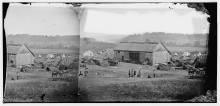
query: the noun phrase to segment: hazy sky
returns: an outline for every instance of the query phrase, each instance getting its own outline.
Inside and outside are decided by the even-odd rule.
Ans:
[[[150,4],[152,3],[132,4],[83,4],[82,7],[85,8],[85,11],[81,17],[80,23],[75,14],[72,6],[70,5],[58,3],[53,3],[49,4],[45,3],[32,3],[32,5],[24,5],[16,3],[11,3],[8,9],[4,25],[5,25],[6,34],[21,34],[44,35],[79,35],[89,37],[96,38],[97,40],[108,41],[114,41],[130,34],[138,33],[151,32],[183,33],[189,34],[198,33],[208,33],[209,25],[207,19],[208,15],[201,12],[199,12],[192,8],[189,8],[185,5],[175,5],[170,3]]]
[[[32,3],[32,5],[26,5],[15,3],[11,3],[8,9],[4,24],[5,26],[6,34],[21,34],[42,35],[79,35],[79,21],[76,16],[74,12],[73,7],[70,5],[58,3],[51,4],[43,3]]]
[[[185,5],[179,5],[181,4],[176,5],[169,3],[155,4],[147,3],[145,4],[106,4],[100,5],[102,4],[92,5],[85,5],[84,7],[86,11],[83,16],[84,16],[81,22],[81,36],[92,37],[102,41],[113,40],[118,39],[127,35],[136,33],[153,32],[181,33],[185,34],[204,33],[208,33],[209,28],[209,24],[207,20],[208,15],[201,12],[199,12],[192,8],[189,8]]]

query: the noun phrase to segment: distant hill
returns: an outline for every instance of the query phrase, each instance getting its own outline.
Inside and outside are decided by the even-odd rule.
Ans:
[[[80,36],[78,35],[70,35],[58,36],[60,35],[54,36],[37,35],[20,34],[15,34],[17,35],[7,35],[6,38],[7,43],[8,43],[25,44],[29,46],[29,48],[38,49],[73,49],[71,50],[79,49],[79,42]]]
[[[113,43],[112,43],[97,41],[95,40],[97,39],[92,38],[84,37],[86,38],[81,38],[80,41],[80,53],[82,53],[88,50],[94,51],[94,52],[110,48],[113,48],[117,45]]]
[[[11,43],[24,44],[28,45],[31,49],[60,49],[79,50],[80,47],[80,53],[82,53],[87,50],[96,51],[105,50],[103,49],[113,48],[120,42],[128,42],[132,41],[139,42],[151,41],[155,41],[159,42],[160,41],[165,42],[166,46],[173,47],[200,47],[204,48],[206,44],[207,36],[208,35],[202,34],[195,34],[191,35],[181,34],[176,34],[168,33],[159,32],[155,33],[151,33],[135,34],[126,36],[119,39],[115,39],[119,42],[114,43],[102,41],[98,41],[96,38],[82,37],[81,39],[79,35],[70,35],[58,36],[60,35],[55,36],[35,35],[22,34],[10,35],[6,36],[6,39],[7,43]]]
[[[164,42],[167,46],[186,46],[201,47],[205,47],[207,42],[207,35],[205,34],[180,34],[159,32],[153,32],[155,33],[150,33],[136,34],[130,35],[121,39],[119,42],[131,42],[131,41],[135,42],[139,42],[152,41],[160,42],[160,41]]]
[[[206,43],[207,37],[207,35],[205,34],[180,34],[159,32],[156,32],[152,33],[147,33],[139,34],[125,35],[117,37],[113,36],[114,40],[112,41],[107,41],[112,39],[106,39],[106,38],[105,34],[104,36],[106,40],[101,40],[104,39],[99,37],[103,36],[99,34],[95,37],[97,37],[97,39],[94,37],[95,33],[94,35],[93,33],[93,38],[85,37],[80,39],[80,53],[82,53],[87,50],[96,51],[98,51],[109,48],[113,48],[116,47],[117,43],[124,42],[144,42],[149,41],[164,42],[165,45],[173,51],[192,51],[191,49],[195,48],[200,51],[204,50],[206,47],[207,41]],[[108,36],[108,38],[111,38],[111,36]],[[113,42],[116,41],[115,43],[110,43]],[[179,48],[180,47],[182,48]]]

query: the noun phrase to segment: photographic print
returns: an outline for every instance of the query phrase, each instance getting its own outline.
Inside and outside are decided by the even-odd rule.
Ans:
[[[7,54],[7,70],[5,91],[4,98],[4,102],[72,102],[76,101],[76,97],[78,85],[77,76],[78,71],[79,37],[79,22],[78,18],[75,13],[74,6],[70,4],[58,3],[29,3],[25,4],[17,3],[10,3],[7,12],[6,16],[4,20]]]
[[[208,20],[210,16],[207,11],[208,11],[203,4],[177,3],[135,3],[120,4],[88,4],[82,5],[83,13],[80,22],[80,56],[79,85],[79,93],[85,102],[216,102],[216,91],[210,91],[205,88],[207,71],[213,71],[211,70],[207,70],[207,64],[209,29],[210,24]]]
[[[3,56],[4,86],[4,103],[15,103],[19,102],[32,103],[117,103],[212,103],[217,103],[217,3],[191,3],[183,2],[175,3],[171,2],[143,3],[119,3],[115,2],[109,3],[84,2],[72,3],[48,3],[3,3],[4,11],[3,48],[4,58]]]

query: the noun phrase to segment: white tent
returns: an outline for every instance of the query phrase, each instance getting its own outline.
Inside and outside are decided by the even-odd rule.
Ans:
[[[189,56],[191,54],[189,52],[185,52],[184,51],[183,56]]]
[[[198,56],[201,56],[202,54],[200,52],[196,55]]]
[[[92,51],[88,50],[83,53],[83,57],[93,57],[94,55],[94,53]]]

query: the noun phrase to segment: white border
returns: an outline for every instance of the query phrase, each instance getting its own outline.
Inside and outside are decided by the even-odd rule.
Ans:
[[[3,104],[3,93],[2,95],[3,89],[3,48],[2,35],[0,38],[0,70],[2,70],[2,72],[0,72],[1,79],[0,88],[1,88],[0,95],[0,104],[3,105],[7,105],[12,106],[10,105],[23,106],[27,105],[25,106],[33,105],[37,106],[39,105],[46,106],[50,105],[51,106],[56,106],[60,105],[71,106],[73,105],[82,106],[88,105],[93,106],[100,106],[104,105],[109,106],[116,105],[133,106],[135,105],[144,106],[148,105],[153,106],[165,105],[174,106],[178,105],[181,106],[189,105],[190,106],[196,105],[203,106],[218,106],[220,101],[220,93],[219,87],[220,89],[219,80],[219,74],[218,70],[220,66],[220,63],[218,62],[217,63],[218,67],[217,68],[217,103],[134,103],[136,104],[132,103],[96,103],[67,103],[63,104],[59,103],[11,103]],[[136,3],[141,2],[218,2],[218,0],[1,0],[0,9],[1,10],[0,14],[1,22],[0,20],[1,27],[0,25],[0,30],[1,36],[3,32],[2,31],[2,3],[5,2],[80,2],[85,3],[104,2],[106,3],[111,2],[121,2],[119,3],[134,2]],[[218,44],[218,55],[219,55],[219,51],[220,47],[219,42]],[[216,17],[219,17],[219,2],[218,5],[218,16]],[[218,56],[218,61],[220,60],[220,57]],[[219,23],[217,19],[217,26],[218,24]],[[219,40],[220,39],[218,36],[218,42]],[[218,27],[218,32],[219,30],[219,25]]]

